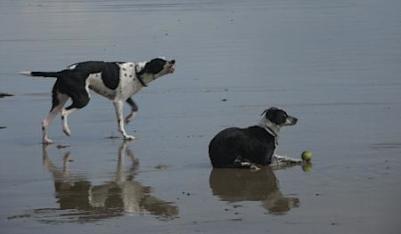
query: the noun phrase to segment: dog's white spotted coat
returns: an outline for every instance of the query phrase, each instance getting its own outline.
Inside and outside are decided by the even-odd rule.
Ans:
[[[124,64],[120,64],[120,81],[119,85],[117,89],[118,91],[115,98],[118,99],[122,99],[124,100],[138,92],[143,86],[142,86],[137,78],[136,79],[135,64],[133,63],[122,63]]]
[[[129,122],[135,115],[138,109],[134,101],[130,98],[149,83],[161,76],[174,72],[175,68],[174,69],[175,60],[170,61],[164,61],[163,69],[156,73],[146,72],[141,74],[141,78],[137,78],[137,71],[143,71],[149,62],[140,62],[136,63],[130,62],[122,63],[118,63],[119,69],[118,86],[114,89],[108,88],[103,81],[101,73],[92,73],[85,81],[85,87],[87,95],[90,97],[90,90],[91,90],[111,100],[115,108],[117,118],[118,128],[124,139],[131,140],[136,137],[127,134],[124,128],[124,124]],[[83,107],[75,107],[67,109],[63,107],[69,97],[59,92],[57,94],[58,105],[53,108],[42,122],[42,141],[45,145],[53,142],[48,136],[47,129],[57,114],[61,113],[63,130],[66,135],[70,135],[71,131],[68,125],[68,116],[75,111]],[[19,74],[31,76],[58,77],[52,74],[57,74],[60,72],[36,72],[24,71]],[[131,112],[124,118],[123,113],[123,106],[126,101],[131,105]],[[77,67],[79,63],[66,67],[70,70],[73,70]],[[84,106],[88,103],[86,102]]]

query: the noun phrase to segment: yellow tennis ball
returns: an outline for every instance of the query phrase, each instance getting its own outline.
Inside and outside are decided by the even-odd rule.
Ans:
[[[307,162],[311,161],[312,157],[312,152],[307,150],[303,152],[301,156],[302,160],[307,161]]]

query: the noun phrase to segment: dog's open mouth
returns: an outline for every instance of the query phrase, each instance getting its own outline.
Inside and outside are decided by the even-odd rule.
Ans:
[[[168,73],[174,73],[175,71],[175,67],[176,66],[172,65],[168,68]]]
[[[168,71],[167,69],[168,73],[174,73],[175,71],[175,60],[174,59],[168,62]]]

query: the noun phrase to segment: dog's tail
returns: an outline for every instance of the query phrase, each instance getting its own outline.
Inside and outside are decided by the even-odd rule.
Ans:
[[[19,73],[19,74],[28,76],[39,77],[50,77],[57,78],[59,76],[59,72],[47,72],[31,71],[22,71],[20,72]]]

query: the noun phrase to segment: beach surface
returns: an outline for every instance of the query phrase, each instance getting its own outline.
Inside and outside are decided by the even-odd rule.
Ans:
[[[20,1],[2,0],[0,6],[0,93],[13,94],[0,99],[0,234],[98,233],[315,233],[375,233],[398,234],[400,229],[401,198],[401,13],[401,2],[394,0],[309,1],[303,0],[197,1],[193,0],[107,1],[98,0],[80,1]],[[119,61],[144,61],[159,56],[176,59],[176,72],[154,82],[133,97],[140,109],[136,119],[127,126],[127,131],[137,137],[136,141],[126,142],[119,138],[112,102],[94,94],[89,105],[70,116],[71,137],[63,136],[59,117],[53,122],[49,134],[56,143],[45,147],[41,143],[41,121],[50,109],[53,80],[20,76],[18,72],[24,70],[56,71],[76,62],[90,60]],[[296,166],[283,169],[262,168],[258,171],[230,169],[212,169],[208,157],[208,142],[219,130],[232,126],[244,127],[258,123],[261,112],[271,106],[281,107],[300,121],[295,126],[282,129],[277,153],[297,158],[307,149],[313,153],[312,165],[308,167]]]

